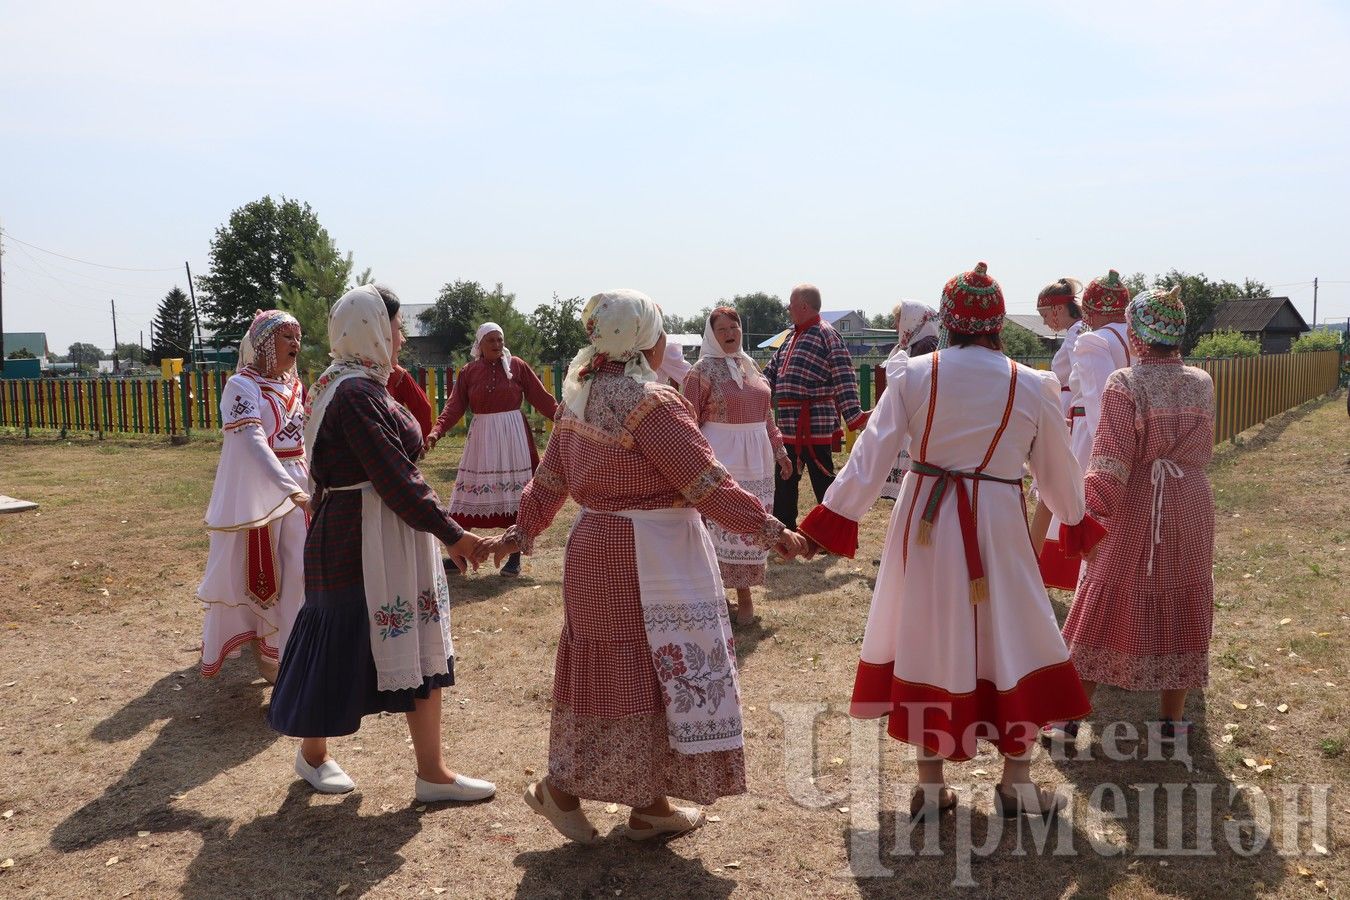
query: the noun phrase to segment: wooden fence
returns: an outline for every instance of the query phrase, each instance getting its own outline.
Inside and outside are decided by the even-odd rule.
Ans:
[[[219,402],[228,372],[186,372],[174,379],[53,378],[34,380],[0,380],[0,427],[74,432],[182,435],[219,431]],[[1275,354],[1246,358],[1188,360],[1211,374],[1216,388],[1216,441],[1226,440],[1273,416],[1337,388],[1341,355],[1335,351],[1324,352]],[[448,367],[410,370],[438,411],[451,394],[456,370]],[[871,408],[885,386],[884,366],[869,360],[858,365],[860,401],[864,409]],[[547,389],[560,399],[564,367],[560,362],[537,370]],[[1049,357],[1019,359],[1034,368],[1049,369]],[[542,417],[530,414],[535,427],[548,427]],[[462,421],[456,430],[463,430],[468,424]]]

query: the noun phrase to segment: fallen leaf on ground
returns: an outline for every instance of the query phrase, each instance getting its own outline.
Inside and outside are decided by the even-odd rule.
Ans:
[[[1309,877],[1313,874],[1310,870],[1300,864],[1297,868],[1297,874],[1302,877]]]
[[[142,838],[150,836],[151,832],[147,830],[141,830],[137,832],[137,837]]]
[[[1325,846],[1316,843],[1312,843],[1312,848],[1314,852],[1320,855],[1328,855],[1329,851]]]
[[[1258,764],[1256,759],[1252,758],[1244,758],[1243,763],[1249,768],[1255,768]]]
[[[336,895],[340,896],[350,888],[350,883],[344,883],[337,888]]]
[[[831,760],[831,765],[837,766],[844,764],[844,759],[841,757],[833,757]]]
[[[120,856],[115,855],[108,858],[108,859],[105,863],[105,867],[110,867],[119,863],[120,861]]]
[[[14,867],[14,860],[11,858],[7,858],[0,862],[0,869],[6,869]]]
[[[1221,741],[1225,743],[1232,743],[1234,739],[1233,733],[1227,733],[1221,736]]]
[[[6,819],[7,820],[13,817],[15,812],[13,809],[9,809],[2,814],[0,814],[0,818]]]
[[[1288,704],[1281,703],[1276,708],[1277,712],[1283,713],[1287,713],[1289,709]]]
[[[708,822],[721,822],[722,820],[720,816],[712,815],[714,816],[708,816],[707,819]]]
[[[733,869],[738,869],[741,867],[741,863],[738,861],[734,861],[732,862],[724,863],[723,866],[724,868]]]
[[[845,814],[850,811],[850,807],[846,806],[838,807],[838,811]]]
[[[1290,624],[1293,621],[1292,618],[1286,617],[1280,620],[1278,624],[1281,626]]]
[[[414,810],[416,812],[425,812],[427,808],[425,804],[415,807]]]
[[[1233,707],[1239,710],[1245,710],[1249,708],[1249,704],[1239,701],[1233,701],[1232,703]]]
[[[1268,771],[1272,769],[1272,765],[1268,764],[1262,764],[1255,767],[1255,772],[1259,774]]]

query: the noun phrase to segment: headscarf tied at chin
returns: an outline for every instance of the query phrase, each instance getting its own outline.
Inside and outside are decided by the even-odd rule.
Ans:
[[[607,362],[623,362],[625,376],[639,382],[656,381],[657,376],[641,351],[652,348],[659,341],[664,328],[661,310],[652,299],[638,291],[623,289],[596,294],[586,303],[579,316],[591,343],[576,354],[569,365],[562,391],[564,404],[578,417],[583,418],[594,374]]]
[[[275,372],[277,363],[273,338],[277,331],[284,327],[293,326],[298,330],[300,326],[297,320],[290,314],[281,310],[255,311],[255,316],[241,341],[236,368],[237,373],[250,366],[260,374],[271,375]],[[287,366],[281,377],[285,381],[294,376],[294,366]]]
[[[501,326],[494,322],[484,322],[477,330],[474,342],[470,352],[470,359],[476,361],[482,358],[481,342],[486,336],[494,332],[502,334],[503,338],[503,350],[499,362],[508,381],[512,375],[510,366],[511,354],[504,342],[505,335]]]
[[[744,349],[743,344],[733,353],[727,353],[722,347],[715,333],[712,314],[710,314],[705,324],[699,360],[720,358],[725,360],[730,375],[738,388],[743,388],[746,380],[759,377],[760,373],[757,365]]]
[[[331,357],[333,361],[311,387],[306,397],[304,443],[307,462],[311,462],[321,422],[340,382],[353,377],[365,377],[386,386],[393,369],[393,345],[391,320],[382,297],[373,285],[364,285],[347,292],[335,303],[330,312],[328,331]]]

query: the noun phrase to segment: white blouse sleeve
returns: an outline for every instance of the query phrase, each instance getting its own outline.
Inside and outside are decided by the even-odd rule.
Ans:
[[[206,518],[208,529],[228,531],[256,528],[285,515],[295,508],[292,496],[306,492],[285,469],[269,446],[264,428],[263,401],[259,388],[251,379],[235,375],[227,382],[221,400],[221,420],[224,433],[221,457]]]
[[[1039,373],[1040,383],[1037,432],[1031,447],[1029,466],[1035,478],[1040,497],[1060,520],[1069,525],[1075,525],[1081,521],[1085,513],[1083,477],[1081,467],[1071,452],[1068,431],[1065,427],[1060,406],[1058,381],[1052,373]]]
[[[1090,434],[1094,434],[1100,417],[1102,392],[1107,379],[1116,368],[1115,361],[1106,342],[1107,338],[1099,334],[1087,333],[1079,336],[1075,342],[1072,353],[1073,377],[1076,381],[1079,400],[1084,409],[1084,421]]]
[[[845,465],[821,502],[832,511],[855,522],[860,521],[879,497],[888,476],[904,446],[909,427],[909,416],[903,400],[903,389],[909,374],[909,358],[901,356],[887,363],[887,384],[864,429],[856,440]]]

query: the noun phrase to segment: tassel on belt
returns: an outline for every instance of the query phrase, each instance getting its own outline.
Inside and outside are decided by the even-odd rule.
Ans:
[[[932,533],[942,501],[950,483],[955,486],[958,518],[970,584],[970,599],[973,604],[988,598],[988,587],[979,550],[975,516],[965,480],[986,481],[1021,486],[1021,479],[1004,479],[978,472],[952,471],[916,460],[911,463],[911,469],[915,474],[935,477],[935,481],[924,507],[918,530],[917,543],[926,546],[932,543]]]

